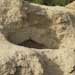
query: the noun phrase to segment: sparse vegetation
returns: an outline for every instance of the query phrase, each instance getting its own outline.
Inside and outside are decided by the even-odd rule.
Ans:
[[[63,6],[75,0],[26,0],[34,3],[35,3],[47,5],[53,5],[51,6],[59,5]]]

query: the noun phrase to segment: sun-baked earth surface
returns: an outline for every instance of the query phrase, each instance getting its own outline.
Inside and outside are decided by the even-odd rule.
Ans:
[[[75,2],[71,3],[64,7],[58,6],[48,6],[40,5],[32,3],[28,3],[27,1],[23,0],[0,0],[0,75],[75,75]]]

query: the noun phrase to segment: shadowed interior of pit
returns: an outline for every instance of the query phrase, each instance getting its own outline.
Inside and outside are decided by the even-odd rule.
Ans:
[[[47,47],[42,44],[36,42],[30,39],[30,40],[25,41],[19,44],[18,45],[30,48],[42,49],[47,48]]]

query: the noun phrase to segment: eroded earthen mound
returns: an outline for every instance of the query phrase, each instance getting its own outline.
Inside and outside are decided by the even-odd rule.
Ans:
[[[0,0],[0,75],[75,75],[75,12],[74,7],[75,9],[75,2],[72,3],[64,7],[56,6],[55,7],[51,6],[50,7],[48,6],[40,5],[32,3],[29,3],[23,0]]]

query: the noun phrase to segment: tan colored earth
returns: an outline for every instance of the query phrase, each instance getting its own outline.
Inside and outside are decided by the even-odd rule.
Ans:
[[[58,6],[48,6],[31,3],[28,2],[24,0],[0,0],[0,75],[75,75],[75,0],[73,3],[69,4],[64,7]]]

